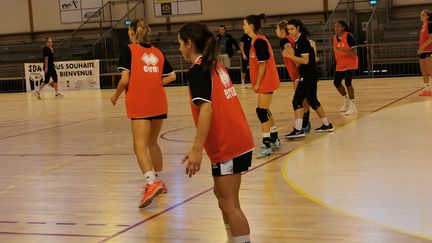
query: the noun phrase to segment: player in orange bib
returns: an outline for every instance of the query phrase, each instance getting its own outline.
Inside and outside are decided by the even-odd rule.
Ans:
[[[202,158],[202,150],[205,149],[212,165],[212,173],[214,181],[214,192],[222,213],[228,237],[228,242],[250,242],[250,231],[248,222],[240,207],[239,192],[241,181],[241,172],[247,171],[251,165],[252,151],[254,147],[252,134],[240,103],[235,89],[226,70],[217,60],[217,45],[216,38],[205,25],[198,23],[187,23],[179,31],[178,40],[180,44],[180,50],[185,60],[191,61],[192,65],[187,73],[187,77],[192,114],[196,127],[196,134],[192,148],[183,159],[181,163],[186,163],[186,173],[191,177],[200,170]]]
[[[421,11],[421,20],[423,24],[421,29],[420,36],[419,47],[418,52],[420,60],[420,67],[423,78],[424,84],[424,89],[420,96],[432,96],[432,92],[429,83],[429,76],[432,75],[432,13],[426,9]]]
[[[128,45],[120,54],[118,70],[122,73],[116,92],[112,95],[111,101],[114,106],[122,92],[126,90],[125,96],[127,115],[131,120],[131,124],[135,153],[140,167],[145,177],[146,184],[144,188],[144,192],[139,204],[139,208],[144,208],[150,204],[156,196],[166,191],[166,187],[163,181],[159,177],[163,166],[161,150],[157,142],[163,121],[167,116],[168,111],[166,94],[163,85],[175,80],[176,76],[172,68],[160,50],[149,44],[149,39],[150,29],[143,19],[138,19],[131,22],[128,32],[132,44]]]
[[[352,78],[354,71],[358,69],[358,59],[356,51],[356,46],[354,38],[347,24],[344,21],[340,20],[336,22],[334,28],[336,33],[333,38],[333,47],[336,63],[336,70],[335,74],[334,85],[342,96],[345,98],[344,103],[340,111],[345,113],[345,115],[351,115],[357,113],[357,109],[355,103],[354,89],[352,85]],[[342,80],[345,80],[345,84],[346,88],[342,85]]]
[[[261,20],[265,15],[249,15],[244,20],[243,28],[245,33],[252,38],[250,53],[250,77],[252,86],[258,95],[258,99],[256,111],[258,117],[262,125],[263,142],[261,151],[257,156],[257,158],[263,158],[271,155],[273,151],[280,148],[280,142],[278,136],[278,134],[270,108],[272,100],[273,92],[279,88],[280,82],[274,57],[271,45],[265,36],[258,33],[261,27]]]

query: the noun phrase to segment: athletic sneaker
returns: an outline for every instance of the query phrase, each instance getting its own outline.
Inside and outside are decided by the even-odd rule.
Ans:
[[[160,192],[164,194],[168,192],[167,187],[164,181],[159,179],[157,180],[159,183],[163,188],[162,192]]]
[[[33,93],[33,94],[36,98],[40,100],[41,99],[40,92],[38,90],[34,90]]]
[[[139,208],[144,208],[151,204],[151,203],[158,195],[162,193],[163,189],[163,186],[158,182],[156,181],[152,184],[147,184],[143,192],[143,196],[140,201]]]
[[[305,133],[305,134],[309,134],[311,129],[311,125],[310,122],[307,122],[307,124],[304,128],[303,126],[302,128]]]
[[[60,93],[56,93],[55,96],[55,98],[62,98],[63,96],[64,95]]]
[[[305,137],[305,133],[303,129],[298,130],[294,128],[293,127],[293,131],[290,133],[286,135],[285,136],[286,139],[290,139],[295,138]]]
[[[334,131],[334,128],[330,122],[328,126],[327,126],[323,124],[322,126],[314,130],[317,132],[330,132]]]
[[[340,108],[340,112],[345,112],[349,109],[350,105],[350,100],[346,98],[345,99],[343,106]]]
[[[259,159],[261,159],[272,155],[272,150],[270,146],[270,148],[263,144],[261,150],[260,154],[259,152],[256,158]]]
[[[280,148],[280,141],[278,138],[274,141],[276,142],[270,142],[271,148],[273,150],[279,150]]]
[[[352,102],[350,105],[349,109],[343,114],[347,115],[351,115],[356,114],[358,113],[357,109],[355,105],[356,104]]]
[[[420,96],[432,96],[432,91],[428,90],[424,90],[423,92],[418,95]]]

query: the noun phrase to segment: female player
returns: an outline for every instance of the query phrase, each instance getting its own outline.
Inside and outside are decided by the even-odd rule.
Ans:
[[[345,112],[345,115],[350,115],[358,113],[355,104],[354,89],[352,85],[352,77],[355,70],[358,69],[358,59],[356,51],[356,46],[354,38],[347,24],[344,21],[340,20],[336,22],[334,28],[336,33],[333,38],[333,47],[336,63],[336,70],[335,74],[334,85],[342,96],[345,97],[344,103],[340,110],[341,112]],[[346,88],[342,85],[342,80],[345,80],[345,84]]]
[[[258,102],[256,110],[257,115],[262,125],[262,130],[263,140],[262,149],[256,158],[263,158],[271,155],[272,151],[280,148],[280,143],[272,114],[270,111],[270,107],[272,100],[273,92],[280,87],[280,80],[278,74],[272,48],[269,42],[265,36],[258,33],[261,27],[261,20],[265,15],[249,15],[244,20],[244,24],[243,26],[244,32],[252,38],[250,53],[250,77],[253,89],[258,95]]]
[[[200,170],[202,158],[202,150],[205,149],[212,164],[212,173],[214,181],[214,192],[221,210],[226,228],[229,242],[250,242],[250,231],[248,222],[240,207],[239,192],[241,181],[241,172],[246,171],[251,166],[252,152],[254,146],[251,132],[234,87],[226,70],[217,60],[217,45],[216,38],[205,25],[198,23],[188,23],[181,28],[178,35],[179,48],[185,60],[192,62],[192,66],[187,73],[187,77],[192,113],[196,128],[196,135],[192,148],[183,159],[182,162],[187,164],[186,173],[191,177]]]
[[[317,98],[317,89],[318,73],[317,69],[314,49],[312,47],[308,38],[309,33],[300,20],[296,19],[291,19],[288,23],[288,28],[289,32],[295,39],[295,50],[289,46],[286,46],[283,55],[297,63],[299,66],[300,80],[292,101],[295,114],[295,125],[292,132],[286,135],[287,140],[288,139],[300,137],[304,137],[305,133],[302,127],[303,115],[304,111],[303,106],[303,100],[306,98],[309,104],[316,112],[321,119],[322,119],[323,125],[315,130],[317,132],[329,132],[334,130],[333,126],[329,122],[322,106]]]
[[[150,29],[143,19],[135,19],[130,25],[128,32],[130,40],[132,44],[128,45],[120,55],[118,71],[121,71],[121,77],[116,92],[112,95],[111,101],[114,106],[122,92],[126,89],[126,107],[128,116],[131,120],[131,124],[134,146],[134,150],[140,167],[145,177],[146,184],[138,207],[143,208],[149,205],[155,197],[166,190],[164,183],[156,177],[156,172],[162,171],[162,154],[157,141],[162,125],[163,119],[167,118],[167,98],[163,85],[175,80],[176,76],[172,68],[160,50],[149,44],[149,39]]]
[[[432,96],[431,89],[429,83],[429,76],[432,75],[432,17],[432,13],[426,9],[421,11],[421,20],[423,24],[421,29],[419,47],[418,52],[420,59],[420,67],[423,78],[425,88],[424,89],[420,96]]]

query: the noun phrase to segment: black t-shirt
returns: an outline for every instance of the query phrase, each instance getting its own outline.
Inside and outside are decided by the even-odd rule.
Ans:
[[[270,57],[270,54],[267,43],[265,40],[258,38],[254,43],[254,47],[257,58],[259,62],[263,62],[267,61]]]
[[[309,60],[308,64],[299,64],[299,72],[301,77],[310,76],[316,76],[317,74],[317,67],[315,59],[315,55],[314,50],[310,43],[309,39],[305,35],[301,34],[298,38],[295,43],[295,56],[300,57],[304,55],[309,55]]]
[[[241,37],[240,42],[240,43],[244,43],[243,44],[244,51],[247,57],[248,58],[249,58],[249,54],[251,46],[252,39],[249,35],[245,34]]]
[[[123,70],[127,70],[129,71],[131,70],[131,66],[132,56],[130,48],[126,45],[123,49],[124,50],[120,53],[119,60],[119,64],[117,70],[119,71]],[[168,75],[174,71],[172,67],[164,55],[163,75],[164,76]],[[141,47],[148,48],[153,47],[149,44],[144,43],[139,45],[143,46]]]
[[[53,53],[52,49],[46,46],[43,49],[43,62],[45,66],[45,60],[44,62],[45,57],[48,57],[48,68],[55,68],[54,66],[54,62]]]
[[[432,35],[432,22],[429,22],[428,25],[428,34],[431,35]]]
[[[288,39],[289,38],[283,38],[281,39],[280,40],[280,47],[282,51],[285,49],[285,45],[290,43]]]
[[[187,72],[187,79],[191,94],[192,102],[197,105],[203,102],[211,102],[212,88],[212,81],[211,74],[209,70],[205,71],[202,68],[200,64],[194,64],[192,68]]]
[[[348,33],[347,38],[347,40],[348,44],[351,48],[356,46],[355,40],[352,34],[350,33]],[[339,43],[342,39],[339,38],[339,36],[337,36],[337,40]]]

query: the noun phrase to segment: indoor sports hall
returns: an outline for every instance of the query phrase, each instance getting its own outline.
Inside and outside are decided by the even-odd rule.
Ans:
[[[45,242],[159,242],[243,242],[348,243],[420,243],[432,241],[432,142],[432,98],[427,80],[432,73],[432,54],[420,40],[429,23],[422,20],[432,9],[431,1],[421,0],[311,0],[304,2],[269,0],[265,1],[155,0],[18,0],[2,4],[0,32],[0,242],[10,243]],[[197,129],[191,111],[194,107],[191,77],[192,62],[186,59],[180,47],[182,27],[189,22],[202,22],[218,37],[222,25],[242,49],[247,15],[265,14],[259,33],[267,39],[281,84],[272,94],[271,112],[280,140],[280,146],[271,150],[271,154],[260,157],[263,146],[263,124],[257,114],[257,89],[251,82],[252,72],[242,76],[242,50],[234,45],[227,72],[235,90],[230,93],[241,105],[254,142],[251,167],[241,173],[240,204],[249,226],[248,240],[238,241],[235,224],[224,224],[214,179],[232,175],[211,176],[215,165],[203,148],[201,167],[192,177],[187,176],[188,161],[182,162],[197,140]],[[130,33],[135,19],[144,19],[150,28],[149,43],[161,51],[175,73],[176,80],[164,85],[168,111],[157,139],[163,159],[163,168],[156,179],[165,182],[167,191],[157,191],[146,206],[139,203],[148,191],[145,173],[141,171],[134,148],[133,119],[129,119],[125,92],[121,94],[113,107],[112,98],[125,73],[134,73],[134,67],[127,69],[119,58],[132,39]],[[315,131],[324,122],[314,111],[310,112],[310,131],[303,137],[285,139],[295,126],[296,117],[292,102],[295,92],[276,30],[281,20],[289,20],[300,19],[309,31],[308,38],[316,43],[316,65],[318,72],[317,95],[334,130],[330,132]],[[350,46],[358,60],[352,79],[355,96],[355,112],[340,111],[345,99],[333,85],[337,68],[335,23],[342,20],[349,25],[355,44]],[[142,57],[143,61],[156,63],[153,56]],[[425,37],[432,47],[432,31]],[[218,45],[218,54],[229,50]],[[230,112],[222,110],[222,117]],[[208,104],[217,105],[213,99]]]

